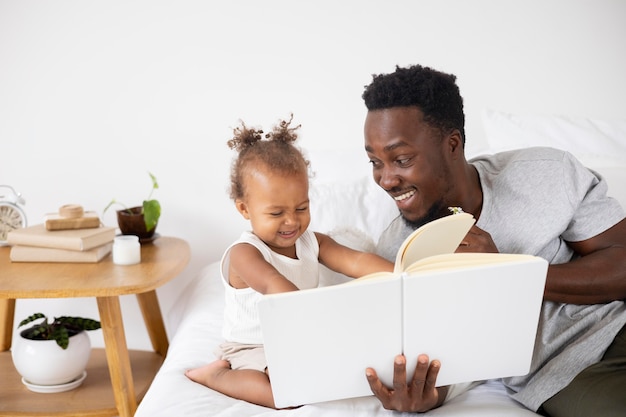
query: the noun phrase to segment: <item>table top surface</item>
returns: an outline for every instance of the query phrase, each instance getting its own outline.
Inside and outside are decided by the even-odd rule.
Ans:
[[[189,261],[191,253],[188,243],[182,239],[171,237],[160,237],[150,243],[141,245],[141,263],[133,265],[117,265],[112,262],[112,258],[110,254],[98,263],[67,263],[11,262],[9,258],[10,247],[0,247],[0,298],[54,298],[115,296],[141,293],[153,290],[168,282],[184,270]]]

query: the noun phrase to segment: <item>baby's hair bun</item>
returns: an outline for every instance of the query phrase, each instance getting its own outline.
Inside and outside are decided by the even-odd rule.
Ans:
[[[273,127],[272,131],[264,135],[263,129],[250,128],[246,126],[244,122],[240,120],[240,126],[234,127],[233,132],[234,136],[226,143],[230,148],[240,152],[252,146],[264,137],[269,140],[279,141],[287,143],[295,142],[299,138],[296,131],[302,126],[289,127],[293,119],[293,114],[291,114],[289,120],[280,120],[278,124]]]
[[[302,125],[298,125],[294,127],[289,127],[293,119],[293,112],[288,121],[284,120],[280,120],[279,124],[274,126],[271,132],[265,136],[274,140],[286,142],[291,143],[297,140],[298,136],[297,131]]]
[[[233,129],[234,136],[227,143],[230,148],[240,152],[245,149],[253,145],[258,141],[262,139],[263,131],[260,129],[248,128],[243,121],[240,121],[241,125]]]

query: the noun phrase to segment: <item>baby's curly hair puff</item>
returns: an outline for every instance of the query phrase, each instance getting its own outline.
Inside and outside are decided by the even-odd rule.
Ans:
[[[296,141],[298,137],[297,131],[302,125],[298,125],[294,127],[290,127],[290,125],[293,120],[293,114],[291,113],[289,121],[281,120],[278,125],[274,126],[273,131],[265,136],[274,140],[282,141],[288,143],[292,143]]]
[[[258,141],[262,139],[263,130],[258,129],[248,128],[242,120],[241,122],[241,126],[236,127],[233,129],[234,137],[228,141],[227,144],[229,148],[234,149],[238,152],[240,152],[249,147],[253,145]]]
[[[298,148],[292,144],[298,139],[297,131],[301,126],[290,127],[293,120],[293,113],[289,120],[280,120],[269,133],[264,134],[263,130],[246,126],[244,122],[240,121],[241,125],[233,129],[234,136],[227,143],[230,148],[236,150],[239,154],[233,163],[231,171],[231,184],[230,197],[234,200],[243,198],[245,194],[245,181],[247,174],[256,169],[265,169],[284,174],[289,175],[307,172],[309,163]]]

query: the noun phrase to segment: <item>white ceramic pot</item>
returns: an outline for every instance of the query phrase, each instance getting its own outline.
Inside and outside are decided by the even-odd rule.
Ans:
[[[81,377],[86,367],[91,350],[90,338],[84,330],[77,334],[70,337],[68,348],[64,350],[53,340],[31,340],[18,335],[13,338],[12,355],[14,365],[21,376],[30,384],[45,386],[66,384]]]

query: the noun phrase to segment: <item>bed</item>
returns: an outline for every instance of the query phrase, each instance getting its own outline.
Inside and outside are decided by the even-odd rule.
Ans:
[[[334,417],[342,416],[371,417],[412,415],[408,413],[396,413],[383,409],[378,401],[372,396],[307,405],[296,409],[278,411],[235,400],[188,380],[184,375],[184,370],[202,365],[214,360],[212,349],[221,342],[223,289],[219,276],[219,263],[215,262],[202,269],[181,294],[178,301],[166,318],[176,331],[171,340],[168,356],[138,408],[136,417],[175,416],[265,417],[273,416],[290,417]],[[549,116],[522,116],[493,111],[485,111],[483,119],[490,152],[533,145],[560,147],[573,153],[590,168],[606,177],[609,182],[609,193],[626,207],[626,122],[605,122]],[[373,182],[366,170],[361,169],[365,157],[360,150],[328,153],[312,153],[309,158],[320,174],[313,178],[311,191],[312,229],[332,234],[344,244],[365,249],[370,247],[396,212],[392,202]],[[427,416],[499,417],[530,416],[536,415],[509,398],[504,387],[496,380],[485,382],[447,401],[444,406],[423,414]],[[344,281],[345,278],[324,269],[321,279],[325,286]],[[323,167],[340,167],[340,172],[322,172],[319,167],[323,163]],[[356,201],[360,210],[353,210]]]

